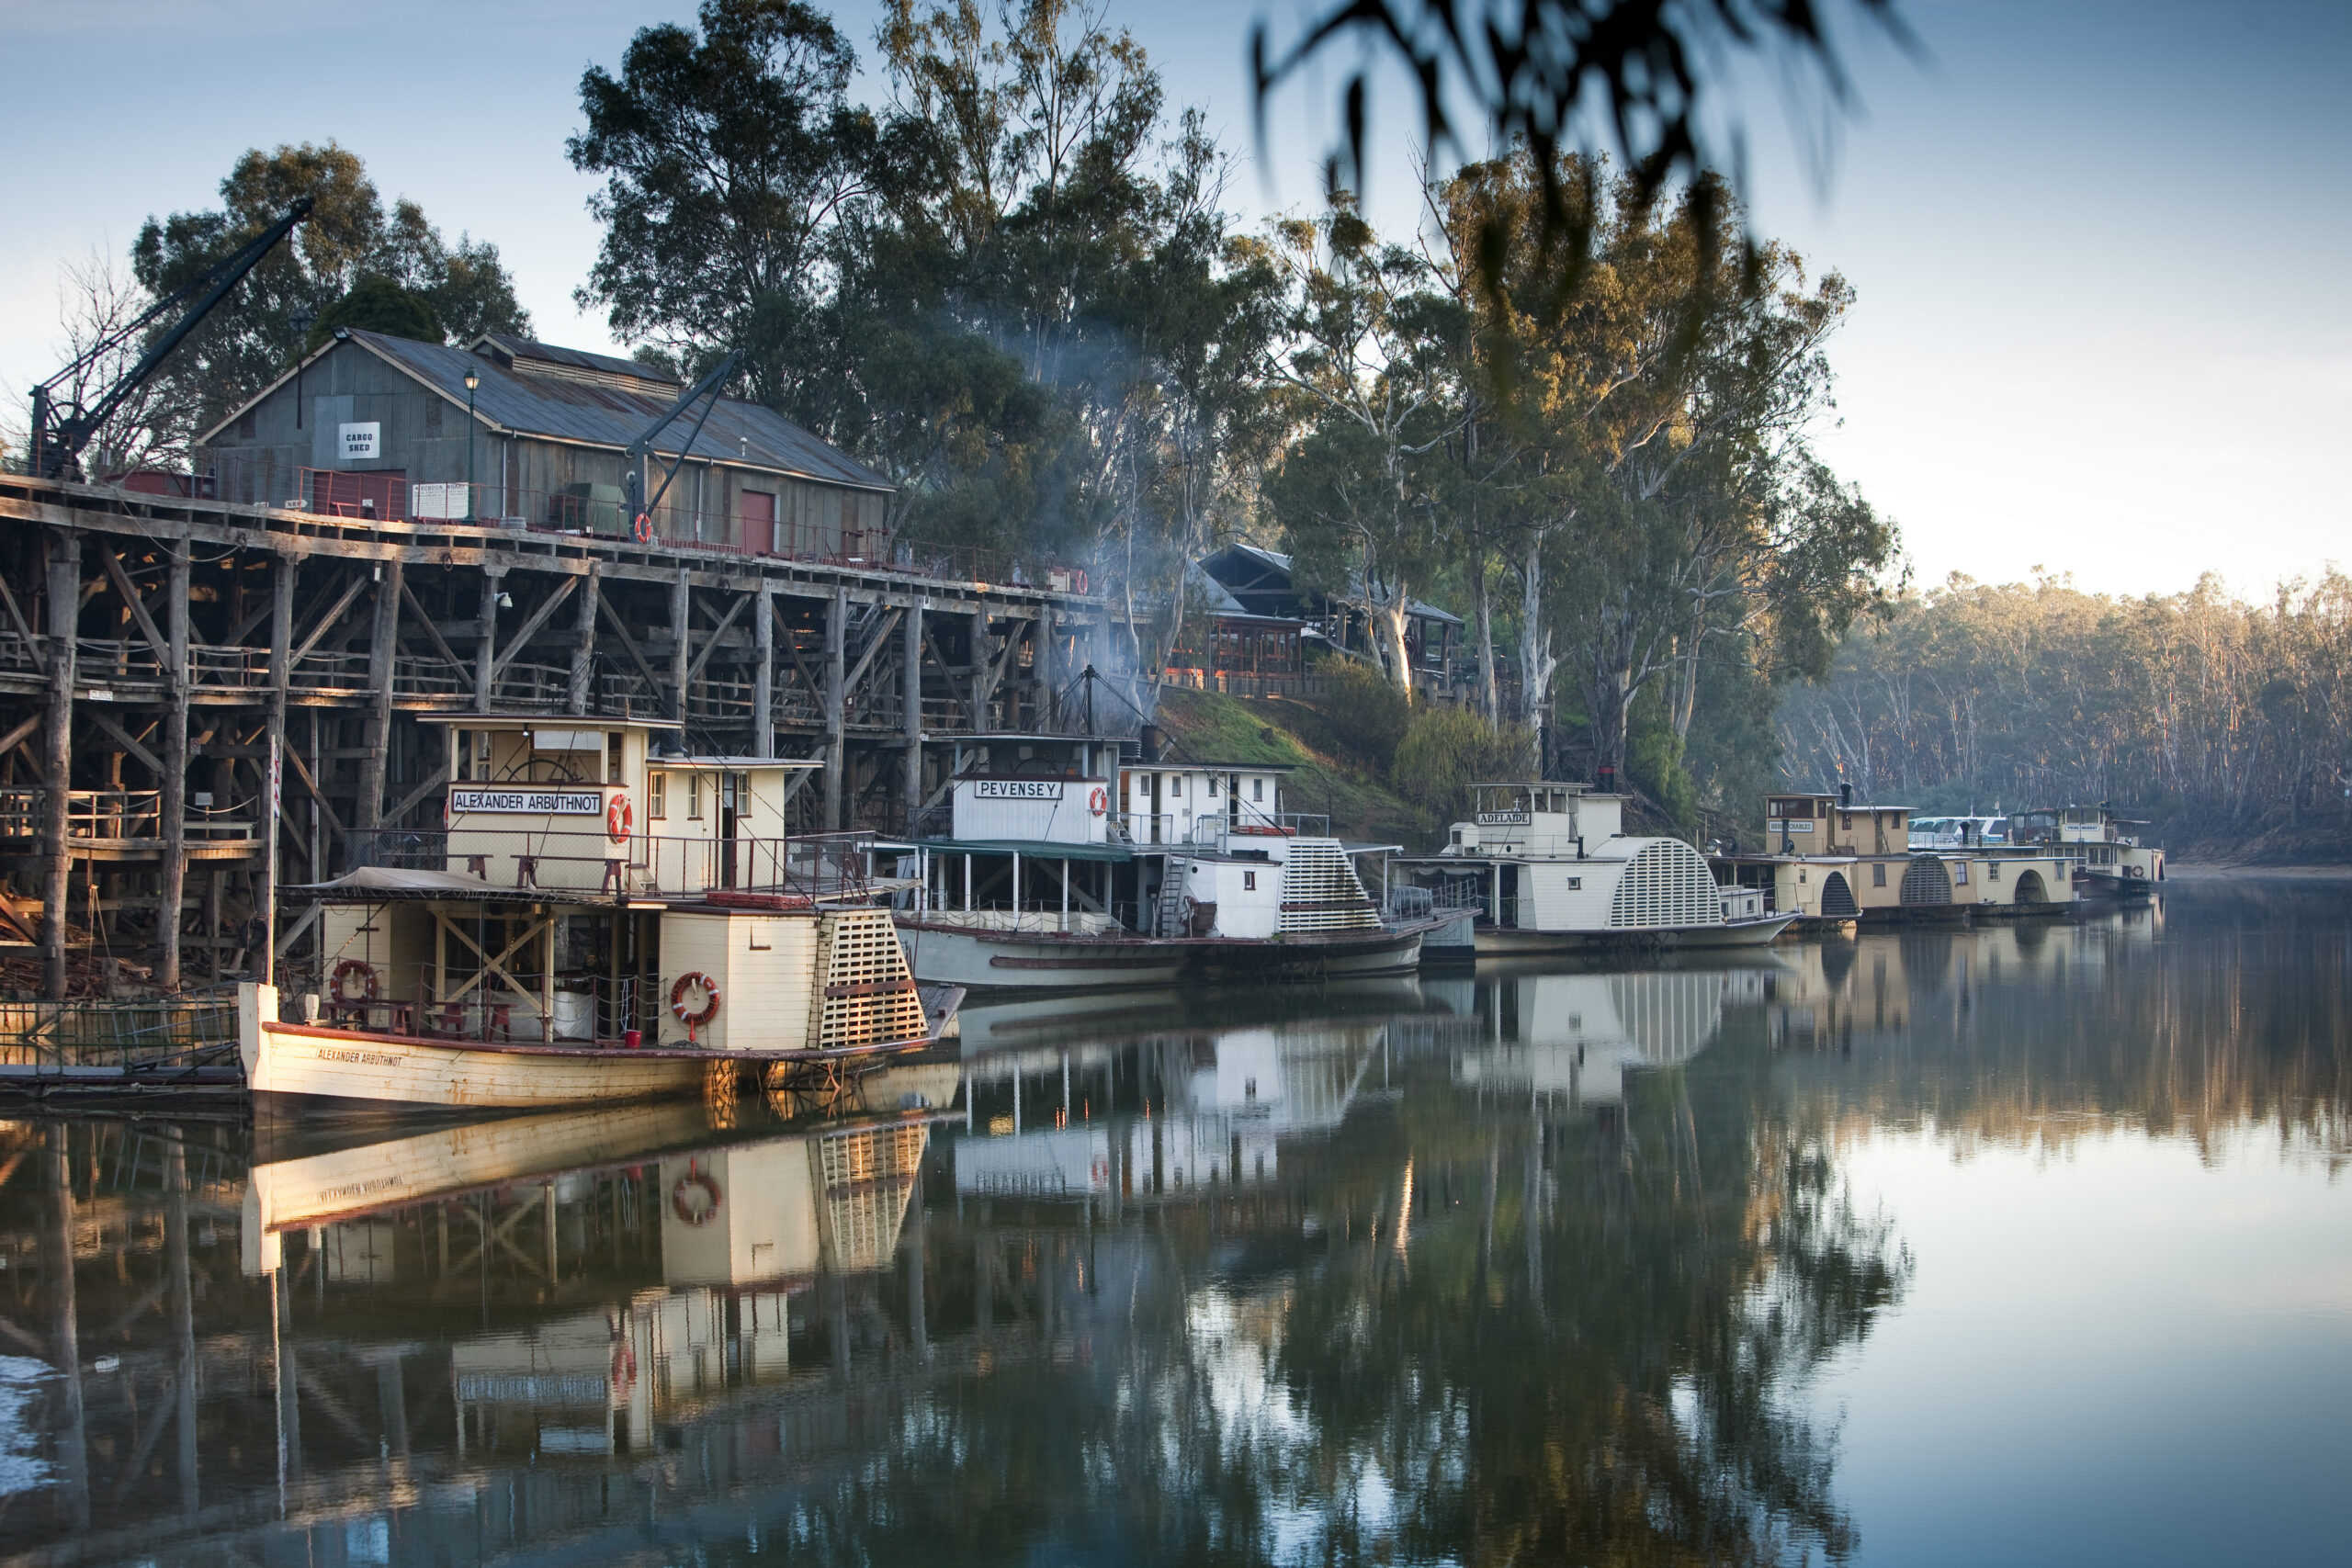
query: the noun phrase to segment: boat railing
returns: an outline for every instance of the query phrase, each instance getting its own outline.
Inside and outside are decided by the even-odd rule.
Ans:
[[[616,897],[694,897],[720,892],[800,895],[817,898],[860,897],[869,889],[873,833],[865,831],[766,838],[712,838],[633,834],[616,839],[605,831],[553,829],[465,829],[360,831],[349,836],[349,866],[444,871],[476,876],[501,889]]]
[[[451,953],[447,964],[379,968],[346,956],[331,966],[313,1021],[361,1032],[482,1043],[508,1043],[623,1045],[631,1030],[650,1035],[652,1021],[644,1015],[637,978],[575,971],[548,972],[509,962],[495,964],[487,976]]]
[[[1329,837],[1329,818],[1323,813],[1270,813],[1245,805],[1237,808],[1188,816],[1179,813],[1117,813],[1112,819],[1111,830],[1114,840],[1134,846],[1166,845],[1205,849],[1219,853],[1230,852],[1237,840],[1279,837]]]

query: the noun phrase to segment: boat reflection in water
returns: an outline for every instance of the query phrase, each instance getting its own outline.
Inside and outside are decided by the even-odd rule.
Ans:
[[[2163,904],[2099,922],[1910,931],[1778,951],[1753,965],[1497,972],[1410,984],[1261,993],[1239,1011],[1213,997],[1126,998],[1123,1008],[974,1010],[959,1060],[876,1074],[833,1114],[767,1103],[619,1107],[323,1142],[298,1127],[118,1118],[0,1122],[0,1559],[49,1562],[468,1564],[496,1561],[729,1562],[782,1552],[831,1561],[1825,1561],[1854,1556],[1878,1525],[1847,1513],[1861,1471],[1804,1391],[1871,1363],[1881,1325],[1937,1282],[1893,1213],[1845,1201],[1857,1142],[2070,1137],[2104,1122],[2229,1149],[2233,1136],[2343,1155],[2346,914],[2233,913],[2179,942]],[[2311,984],[2249,994],[2256,963]]]

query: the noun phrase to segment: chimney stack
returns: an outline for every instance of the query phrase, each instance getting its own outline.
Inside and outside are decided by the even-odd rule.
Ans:
[[[1850,782],[1840,782],[1839,789],[1841,809],[1850,810],[1852,804],[1852,787]]]

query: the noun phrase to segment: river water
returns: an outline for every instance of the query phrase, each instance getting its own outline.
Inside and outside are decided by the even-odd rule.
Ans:
[[[2352,1470],[2352,886],[2175,882],[2158,907],[2020,927],[1913,931],[1782,948],[1740,966],[1515,969],[1377,987],[970,1009],[960,1058],[876,1075],[844,1105],[675,1106],[356,1132],[198,1113],[21,1119],[0,1130],[0,1562],[402,1563],[833,1562],[2126,1563],[2343,1561],[2342,1485]]]

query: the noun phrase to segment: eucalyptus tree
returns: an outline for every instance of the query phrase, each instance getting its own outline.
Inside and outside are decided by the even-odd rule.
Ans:
[[[1440,570],[1445,538],[1439,504],[1447,446],[1464,428],[1454,344],[1462,335],[1461,306],[1440,287],[1427,259],[1414,248],[1382,241],[1343,192],[1322,218],[1280,220],[1251,252],[1281,277],[1284,294],[1281,328],[1263,360],[1263,375],[1288,404],[1297,435],[1266,484],[1267,500],[1305,574],[1367,621],[1383,671],[1409,702],[1413,684],[1406,634],[1415,592]]]
[[[1473,278],[1476,249],[1497,232],[1514,237],[1494,274],[1466,291],[1480,317],[1476,339],[1485,377],[1498,389],[1498,432],[1513,447],[1518,522],[1510,558],[1519,583],[1521,718],[1537,722],[1564,658],[1600,763],[1624,765],[1633,715],[1656,686],[1675,749],[1687,742],[1710,650],[1756,662],[1769,675],[1821,668],[1838,633],[1872,597],[1894,543],[1893,530],[1810,453],[1808,430],[1831,403],[1825,342],[1851,307],[1851,290],[1834,274],[1810,285],[1799,259],[1769,243],[1752,255],[1759,281],[1746,289],[1724,282],[1744,265],[1739,246],[1709,216],[1724,199],[1702,176],[1668,205],[1656,204],[1642,184],[1580,159],[1547,175],[1526,154],[1465,169],[1449,185],[1442,209],[1453,272]],[[1589,254],[1545,249],[1546,183],[1583,206]]]
[[[822,377],[834,364],[824,317],[840,262],[833,244],[842,220],[871,197],[877,130],[873,115],[848,98],[855,52],[827,15],[798,0],[703,0],[695,28],[667,22],[639,29],[624,51],[617,74],[591,64],[579,86],[584,129],[565,143],[572,165],[605,180],[589,206],[605,231],[595,263],[575,298],[583,309],[603,306],[615,336],[691,366],[741,349],[753,396],[781,410],[800,413],[827,400]]]
[[[240,156],[220,186],[220,208],[148,218],[133,243],[130,265],[137,282],[150,296],[163,295],[209,269],[277,220],[299,197],[311,197],[311,216],[256,265],[237,292],[217,308],[164,366],[151,406],[151,448],[171,453],[261,389],[300,354],[314,325],[366,282],[379,299],[394,288],[424,307],[407,331],[438,339],[447,332],[463,339],[489,331],[526,333],[531,329],[494,244],[464,235],[452,246],[414,201],[401,197],[388,207],[357,154],[332,142],[251,150]]]

